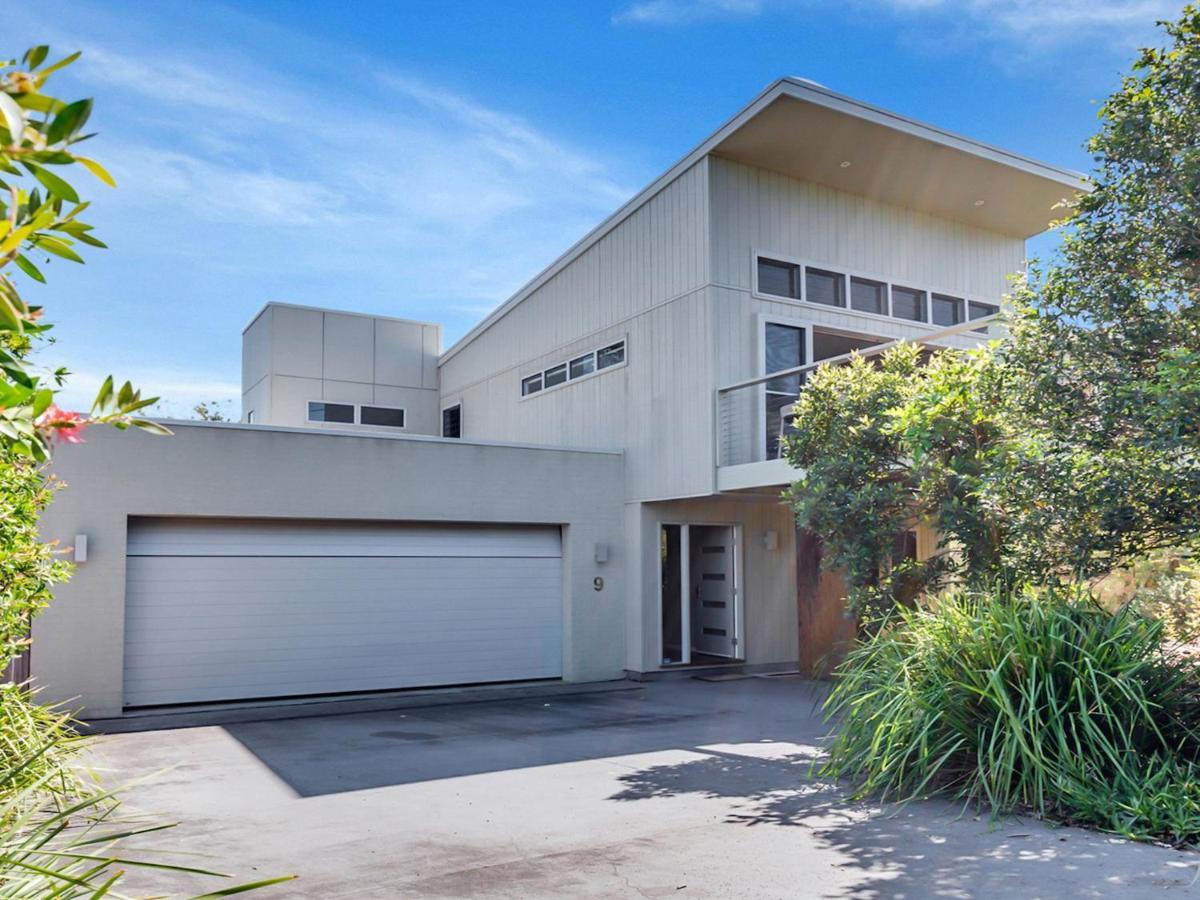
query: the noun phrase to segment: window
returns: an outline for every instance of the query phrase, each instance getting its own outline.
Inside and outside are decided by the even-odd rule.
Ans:
[[[968,302],[968,316],[970,320],[975,320],[989,317],[999,313],[999,308],[997,305],[973,301]],[[986,334],[988,330],[988,325],[973,330],[974,333]]]
[[[461,438],[461,404],[457,404],[446,408],[442,411],[442,437],[447,438]]]
[[[350,404],[327,403],[321,402],[308,402],[308,421],[313,422],[348,424],[354,424],[354,406]]]
[[[622,341],[604,348],[597,352],[597,368],[602,370],[625,362],[625,343]]]
[[[996,305],[973,301],[969,302],[969,319],[974,320],[984,318],[998,314],[1000,308]]]
[[[780,438],[792,426],[784,421],[784,410],[794,404],[798,398],[803,378],[800,373],[772,379],[765,384],[765,444],[768,459],[779,458]],[[803,328],[768,321],[765,325],[764,342],[764,364],[767,375],[804,365],[806,358],[806,334]]]
[[[925,291],[904,287],[892,286],[892,315],[897,318],[920,322],[926,321],[925,300]]]
[[[811,268],[805,268],[805,281],[806,299],[810,302],[841,307],[845,306],[844,297],[844,276],[840,274]]]
[[[589,374],[595,370],[595,352],[570,360],[569,367],[569,378],[574,379]]]
[[[405,427],[405,410],[401,408],[370,406],[362,405],[360,409],[360,424],[373,426],[399,428]]]
[[[799,265],[760,257],[757,264],[758,274],[758,289],[760,293],[769,294],[796,299],[800,298]]]
[[[564,383],[568,380],[568,369],[565,363],[546,370],[544,371],[544,387],[549,388]]]
[[[851,277],[851,308],[858,311],[882,315],[887,315],[886,294],[886,287],[884,283],[863,278]]]
[[[937,294],[933,294],[931,300],[931,307],[933,324],[943,326],[952,326],[964,322],[964,301],[960,298]]]
[[[559,363],[540,372],[524,377],[521,383],[521,392],[523,397],[595,374],[601,371],[625,363],[627,350],[623,340],[573,358],[566,362]]]

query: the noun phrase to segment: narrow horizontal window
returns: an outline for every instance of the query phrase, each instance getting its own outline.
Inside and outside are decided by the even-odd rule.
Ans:
[[[522,382],[522,396],[527,396],[541,391],[543,386],[541,373],[527,377]]]
[[[964,303],[963,299],[934,293],[931,298],[931,308],[933,325],[952,326],[964,322]]]
[[[858,311],[882,315],[886,315],[886,285],[880,282],[858,277],[851,277],[851,308]]]
[[[892,316],[911,321],[923,322],[928,321],[925,306],[926,295],[924,291],[905,287],[893,286],[891,291],[892,297]]]
[[[618,365],[625,361],[625,343],[622,341],[597,351],[597,369],[603,369]]]
[[[760,257],[757,262],[758,289],[760,293],[775,295],[795,299],[800,299],[799,265]]]
[[[728,632],[724,629],[711,627],[703,627],[702,631],[704,635],[717,636],[726,636]]]
[[[350,404],[327,403],[321,402],[308,402],[308,421],[317,422],[347,424],[354,424],[354,406]]]
[[[997,305],[984,303],[971,300],[968,304],[968,316],[970,320],[975,320],[989,317],[999,313],[999,308]],[[983,334],[987,334],[988,330],[988,325],[973,330],[973,333]]]
[[[363,405],[360,409],[360,424],[383,427],[405,428],[405,410],[401,408],[370,406]]]
[[[595,353],[588,354],[569,361],[569,375],[571,379],[578,378],[591,373],[595,370]]]
[[[817,269],[807,268],[805,272],[805,299],[810,302],[826,305],[840,307],[845,307],[844,293],[845,289],[844,284],[845,280],[843,275],[836,273]]]
[[[544,372],[544,387],[549,388],[566,382],[568,377],[567,364],[561,364],[552,368],[548,369]]]
[[[999,307],[996,305],[973,301],[969,302],[969,320],[975,320],[995,315],[999,313]]]
[[[461,438],[461,404],[457,404],[453,406],[448,407],[442,411],[442,436],[445,438]]]

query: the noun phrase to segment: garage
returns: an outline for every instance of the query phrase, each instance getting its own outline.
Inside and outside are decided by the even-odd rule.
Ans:
[[[563,597],[561,532],[557,526],[544,526],[149,518],[130,518],[127,537],[124,684],[125,707],[136,707],[375,691],[431,686],[558,678],[562,676]]]

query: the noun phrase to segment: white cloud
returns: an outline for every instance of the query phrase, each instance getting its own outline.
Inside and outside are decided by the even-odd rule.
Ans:
[[[769,13],[825,12],[847,8],[894,15],[902,22],[920,23],[924,17],[938,16],[940,22],[949,19],[953,27],[1009,42],[1026,42],[1041,46],[1101,39],[1111,44],[1131,45],[1145,40],[1157,20],[1177,17],[1182,3],[1171,0],[993,0],[850,0],[844,3],[833,0],[639,0],[621,9],[612,17],[615,24],[686,25],[722,19],[742,19]]]
[[[714,19],[744,17],[751,17],[762,12],[765,5],[759,0],[645,0],[631,4],[613,16],[613,22],[620,23],[663,25],[690,24]]]

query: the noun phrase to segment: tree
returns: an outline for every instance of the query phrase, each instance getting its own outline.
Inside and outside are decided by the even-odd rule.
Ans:
[[[108,186],[116,184],[100,163],[77,152],[77,146],[92,135],[82,133],[93,107],[90,98],[66,103],[43,91],[49,78],[78,59],[79,52],[46,66],[50,48],[43,45],[29,49],[20,60],[0,61],[0,446],[41,461],[48,458],[52,436],[75,438],[90,424],[102,423],[166,433],[162,427],[135,415],[158,398],[143,399],[128,381],[117,390],[111,376],[103,383],[88,414],[61,411],[53,401],[67,374],[62,368],[48,377],[38,374],[28,358],[34,342],[52,328],[43,318],[43,309],[26,303],[18,289],[19,277],[45,284],[44,266],[54,258],[83,264],[82,247],[105,248],[80,217],[88,206],[65,175],[68,167],[83,168]]]
[[[192,410],[194,417],[202,421],[223,422],[229,421],[222,407],[221,401],[215,400],[211,401],[202,401],[194,406]]]
[[[860,362],[815,373],[799,399],[800,431],[786,444],[787,457],[806,473],[790,491],[800,522],[825,540],[828,564],[844,568],[856,602],[888,598],[891,537],[912,517],[930,522],[942,537],[942,554],[918,572],[931,586],[950,573],[971,582],[1000,579],[1042,581],[1100,575],[1159,548],[1200,546],[1200,151],[1200,7],[1189,5],[1178,22],[1165,24],[1169,47],[1143,51],[1131,74],[1101,109],[1102,129],[1088,144],[1097,161],[1092,183],[1065,221],[1061,256],[1052,266],[1032,268],[1017,280],[1009,303],[1009,340],[968,353],[938,352],[923,366],[911,348],[894,349],[875,365]]]

